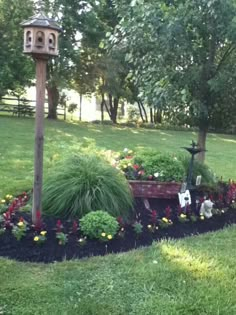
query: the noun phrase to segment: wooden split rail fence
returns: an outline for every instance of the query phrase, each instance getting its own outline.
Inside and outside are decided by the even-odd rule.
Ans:
[[[36,109],[36,101],[34,100],[28,100],[24,98],[4,97],[0,99],[0,116],[2,112],[11,115],[19,117],[32,117],[35,115]],[[57,109],[57,115],[63,117],[64,120],[66,120],[66,107],[63,108],[61,107]],[[45,105],[45,109],[44,111],[45,115],[48,115],[48,105],[46,101]]]

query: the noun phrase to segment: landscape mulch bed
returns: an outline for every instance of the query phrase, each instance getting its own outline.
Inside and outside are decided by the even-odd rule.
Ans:
[[[211,218],[202,221],[181,223],[175,220],[173,225],[165,229],[159,229],[152,233],[148,230],[147,226],[150,222],[148,212],[140,199],[136,199],[135,207],[137,219],[142,222],[144,227],[141,235],[137,236],[134,231],[131,225],[125,226],[125,234],[123,238],[117,237],[106,243],[94,240],[88,240],[84,245],[80,245],[78,240],[81,236],[79,232],[75,235],[69,232],[68,238],[68,242],[65,246],[59,245],[55,235],[55,228],[57,219],[48,218],[44,218],[45,227],[47,231],[47,241],[40,245],[36,244],[33,240],[35,233],[33,229],[27,232],[27,235],[18,242],[8,229],[4,234],[0,236],[0,256],[6,257],[20,261],[24,261],[48,263],[76,258],[81,258],[114,253],[125,252],[143,246],[151,245],[153,241],[158,241],[171,238],[176,239],[182,238],[188,236],[214,231],[221,229],[228,225],[236,223],[236,209],[230,209],[220,215],[215,215]],[[177,200],[156,200],[152,199],[150,203],[152,209],[163,209],[168,205],[175,209],[178,204]],[[30,214],[17,212],[16,217],[16,223],[21,215],[30,223]],[[62,221],[64,228],[67,232],[72,229],[72,222],[68,221]]]

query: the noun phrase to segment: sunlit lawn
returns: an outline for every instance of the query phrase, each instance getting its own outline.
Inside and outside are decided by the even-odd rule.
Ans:
[[[236,237],[236,228],[233,226],[225,230],[196,237],[187,238],[183,240],[158,243],[154,243],[151,247],[122,254],[51,264],[47,265],[16,262],[0,257],[0,314],[13,315],[45,315],[49,314],[68,315],[207,315],[236,315],[236,253],[235,249]],[[80,124],[46,121],[45,152],[45,173],[47,173],[54,161],[79,150],[83,147],[93,143],[99,148],[121,150],[125,147],[135,149],[151,147],[167,152],[182,152],[181,147],[189,144],[192,139],[196,139],[196,135],[191,132],[158,131]],[[0,132],[1,136],[0,157],[0,197],[5,193],[16,193],[32,187],[33,170],[34,121],[30,119],[23,119],[0,117]],[[217,173],[225,178],[236,178],[235,160],[236,150],[236,136],[209,135],[207,146],[207,162]]]
[[[127,253],[87,259],[79,261],[72,261],[47,265],[39,264],[22,263],[0,258],[0,313],[12,315],[42,315],[46,314],[71,315],[182,315],[236,315],[236,253],[235,249],[236,237],[236,227],[231,227],[223,231],[185,239],[181,241],[156,243],[152,247],[138,250]]]
[[[108,126],[101,126],[89,124],[78,124],[66,123],[61,121],[57,122],[45,120],[45,147],[44,164],[46,173],[56,159],[60,159],[66,154],[79,151],[81,145],[85,146],[92,143],[99,148],[104,149],[121,150],[126,147],[131,149],[148,148],[154,148],[163,151],[180,153],[184,151],[181,147],[189,145],[192,139],[196,139],[196,133],[192,132],[185,132],[139,129],[123,128]],[[0,196],[6,193],[19,193],[32,187],[33,171],[34,129],[34,119],[15,118],[0,116],[0,135],[1,139],[0,154]],[[236,136],[213,134],[209,134],[207,144],[207,162],[219,176],[223,176],[224,179],[232,178],[236,178],[236,164],[235,160],[236,152]]]

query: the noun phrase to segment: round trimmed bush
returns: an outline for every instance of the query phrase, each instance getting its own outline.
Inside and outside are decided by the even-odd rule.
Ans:
[[[99,209],[103,209],[115,217],[120,216],[128,217],[132,208],[133,200],[131,191],[128,183],[124,176],[116,169],[96,155],[81,154],[69,158],[62,162],[58,163],[45,180],[43,188],[43,212],[49,215],[60,217],[82,218],[86,213]]]
[[[119,228],[119,225],[116,219],[106,212],[101,210],[97,210],[99,211],[94,211],[89,213],[83,217],[80,221],[80,228],[83,234],[88,237],[92,239],[94,238],[97,239],[104,241],[112,239],[117,232]]]

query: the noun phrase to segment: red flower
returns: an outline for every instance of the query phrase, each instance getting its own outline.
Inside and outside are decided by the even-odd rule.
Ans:
[[[78,229],[78,224],[74,219],[73,224],[72,230],[74,234],[76,234]]]
[[[139,168],[139,165],[135,164],[134,166],[133,164],[133,168],[136,170],[140,169]]]
[[[152,210],[151,213],[151,220],[153,224],[156,224],[157,220],[157,211],[156,210]]]
[[[130,156],[126,156],[126,159],[132,159],[134,157]]]
[[[170,219],[171,213],[171,209],[169,205],[165,210],[165,217],[168,219]]]
[[[63,226],[61,222],[61,220],[57,220],[56,227],[56,232],[59,233],[62,231]]]
[[[21,216],[19,220],[19,222],[24,222],[24,220],[22,216]]]
[[[201,204],[205,201],[205,200],[202,196],[199,200]]]
[[[120,215],[117,219],[117,223],[118,222],[120,226],[124,226],[124,221],[122,217]]]
[[[8,210],[7,212],[3,214],[4,220],[4,224],[5,228],[7,228],[11,227],[12,223],[11,225],[11,214]]]
[[[10,214],[13,214],[14,210],[14,206],[12,205],[10,206],[9,206],[8,210]]]
[[[178,216],[182,213],[182,209],[180,205],[179,204],[177,210]]]

